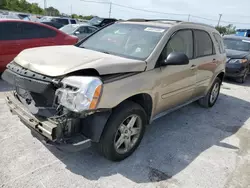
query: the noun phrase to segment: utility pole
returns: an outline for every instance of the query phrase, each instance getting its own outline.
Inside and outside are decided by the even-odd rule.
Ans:
[[[71,16],[72,16],[73,10],[72,3],[70,7]]]
[[[111,18],[112,10],[112,1],[110,0],[110,2],[106,2],[93,0],[82,0],[80,1],[87,2],[95,3],[102,4],[109,4],[109,18]]]
[[[47,14],[46,10],[47,6],[47,0],[44,0],[44,12],[46,16]]]
[[[110,2],[109,13],[109,18],[111,18],[112,8],[112,2]]]
[[[219,26],[221,20],[222,14],[219,14],[219,18],[217,26]]]
[[[190,21],[190,17],[191,15],[189,13],[188,18],[188,23]]]

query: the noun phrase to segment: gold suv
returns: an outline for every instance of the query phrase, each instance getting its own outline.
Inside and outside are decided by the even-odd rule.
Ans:
[[[144,134],[146,126],[156,119],[174,110],[197,100],[204,107],[212,107],[217,100],[225,71],[226,56],[222,39],[220,35],[213,27],[202,24],[165,20],[140,20],[136,21],[118,22],[101,29],[86,38],[75,46],[65,46],[43,47],[24,50],[11,62],[7,66],[2,78],[9,83],[15,86],[16,90],[6,98],[11,111],[19,116],[22,121],[40,139],[55,146],[68,151],[77,151],[90,146],[92,142],[96,143],[100,151],[106,158],[116,161],[122,160],[131,155],[138,146]]]

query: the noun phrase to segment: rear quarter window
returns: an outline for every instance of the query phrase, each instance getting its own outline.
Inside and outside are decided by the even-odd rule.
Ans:
[[[219,52],[222,53],[220,54],[225,53],[224,43],[222,38],[219,34],[215,33],[213,33],[214,39],[215,37],[216,45],[218,46]]]

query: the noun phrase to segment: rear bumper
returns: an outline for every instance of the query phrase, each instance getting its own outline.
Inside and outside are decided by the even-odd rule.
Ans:
[[[63,150],[71,152],[78,151],[87,148],[91,146],[91,140],[79,134],[69,139],[61,141],[56,140],[56,134],[58,125],[56,122],[52,122],[46,119],[39,119],[25,109],[25,108],[19,100],[17,100],[13,93],[7,96],[6,95],[6,100],[7,104],[9,107],[11,112],[19,117],[22,122],[32,131],[33,135],[44,143],[47,144],[55,146],[60,149]]]

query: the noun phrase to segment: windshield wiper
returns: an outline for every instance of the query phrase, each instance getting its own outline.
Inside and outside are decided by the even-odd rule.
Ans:
[[[99,51],[99,52],[107,54],[111,54],[109,52],[105,51]]]

